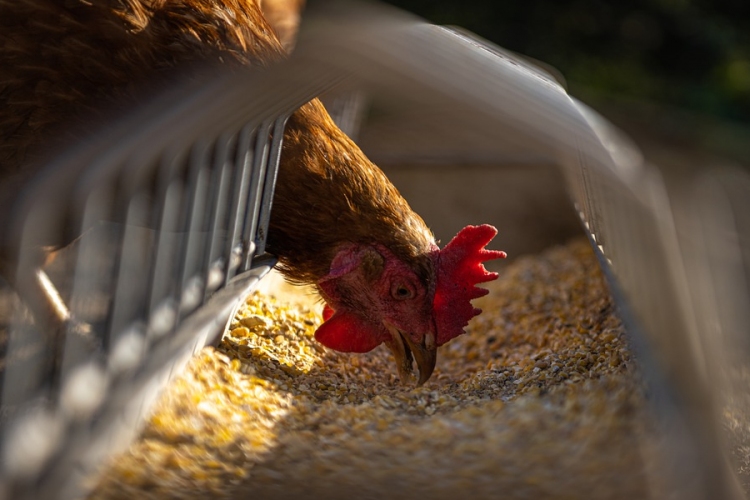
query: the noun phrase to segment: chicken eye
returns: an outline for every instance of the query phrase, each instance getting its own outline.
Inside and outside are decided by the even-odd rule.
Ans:
[[[397,284],[392,287],[391,293],[394,299],[403,300],[410,299],[414,297],[414,293],[413,289],[408,286],[404,284]]]

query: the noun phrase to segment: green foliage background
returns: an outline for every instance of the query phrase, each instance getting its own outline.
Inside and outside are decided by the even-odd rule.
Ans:
[[[388,2],[436,23],[461,26],[501,46],[550,64],[562,72],[571,94],[580,96],[603,94],[654,102],[740,124],[750,124],[750,0],[530,0],[525,2],[496,0],[435,1],[425,0],[389,0]]]

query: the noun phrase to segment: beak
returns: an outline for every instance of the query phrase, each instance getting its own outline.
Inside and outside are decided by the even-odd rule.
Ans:
[[[430,378],[435,366],[437,356],[437,349],[434,333],[429,332],[424,335],[422,342],[418,344],[414,342],[409,334],[403,333],[395,327],[391,325],[386,325],[391,335],[391,340],[386,343],[393,353],[395,358],[400,379],[404,383],[411,379],[412,371],[412,362],[415,358],[419,371],[418,387],[423,384]]]

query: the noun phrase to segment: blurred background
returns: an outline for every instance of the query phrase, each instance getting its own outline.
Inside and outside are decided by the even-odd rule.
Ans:
[[[698,154],[703,164],[707,159],[750,163],[750,45],[750,3],[746,0],[576,0],[572,1],[542,0],[531,2],[500,2],[493,0],[440,1],[428,0],[387,0],[388,3],[419,15],[436,24],[461,26],[507,49],[550,65],[559,71],[571,95],[590,105],[631,135],[651,159],[668,168],[677,164],[687,169]]]

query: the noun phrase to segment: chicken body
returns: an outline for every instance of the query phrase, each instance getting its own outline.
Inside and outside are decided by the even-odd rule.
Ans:
[[[0,175],[5,178],[23,177],[25,171],[60,142],[73,143],[98,117],[136,105],[145,87],[167,84],[180,67],[202,61],[233,67],[267,65],[284,58],[284,50],[255,0],[0,0],[0,123]],[[462,331],[441,334],[433,309],[441,254],[430,231],[385,176],[332,121],[319,101],[311,101],[292,115],[286,127],[268,237],[268,250],[279,257],[279,268],[291,282],[316,285],[334,313],[318,340],[338,350],[364,352],[385,341],[396,355],[401,375],[409,373],[413,354],[420,368],[420,383],[427,379],[434,368],[436,347]]]
[[[115,110],[132,108],[150,87],[163,87],[169,83],[178,69],[200,61],[215,62],[227,66],[267,64],[282,59],[284,52],[254,0],[6,0],[0,0],[0,101],[3,105],[0,117],[0,164],[4,175],[48,154],[49,141],[55,137],[58,143],[71,143],[89,131],[87,124],[98,124]]]

